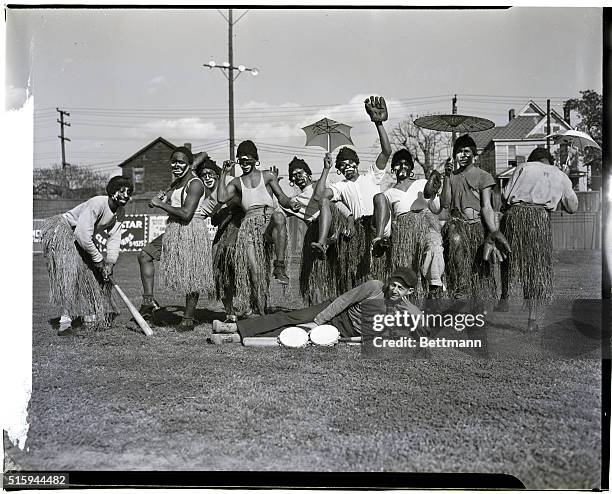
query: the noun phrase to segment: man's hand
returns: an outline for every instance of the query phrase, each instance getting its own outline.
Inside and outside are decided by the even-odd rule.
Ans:
[[[499,231],[489,233],[485,241],[483,256],[485,261],[490,261],[494,263],[501,262],[505,260],[511,252],[511,248],[504,235]]]
[[[343,231],[342,232],[343,236],[347,238],[347,239],[351,239],[355,234],[356,233],[353,216],[349,216],[347,219],[347,224]]]
[[[161,193],[160,195],[155,196],[151,199],[149,203],[149,207],[161,207],[161,205],[165,203],[165,193],[162,197]]]
[[[434,198],[439,192],[442,185],[442,178],[439,172],[433,169],[424,188],[424,198],[429,199]]]
[[[445,174],[446,176],[450,176],[452,173],[454,168],[452,159],[449,156],[446,161],[444,167]]]
[[[110,277],[113,273],[113,269],[114,265],[115,264],[106,262],[103,267],[102,270],[102,276],[104,280],[104,281],[108,281]]]
[[[324,163],[324,169],[328,169],[327,170],[331,169],[333,163],[331,153],[326,153],[325,155],[323,165]]]
[[[234,166],[234,162],[230,160],[225,160],[223,163],[222,173],[225,174],[231,174],[231,173],[233,170]]]
[[[95,268],[100,274],[100,275],[104,281],[108,281],[108,276],[106,273],[106,264],[103,260],[98,262],[94,263]]]
[[[378,97],[372,96],[364,101],[367,114],[370,116],[371,121],[377,123],[382,123],[388,119],[388,112],[387,108],[386,103],[383,97]]]
[[[296,197],[292,197],[291,199],[290,197],[290,207],[292,211],[296,212],[300,211],[301,207],[301,203],[299,201]]]
[[[277,181],[283,180],[281,179],[284,177],[279,177],[279,171],[277,167],[275,166],[271,166],[269,169],[270,172],[276,177]]]

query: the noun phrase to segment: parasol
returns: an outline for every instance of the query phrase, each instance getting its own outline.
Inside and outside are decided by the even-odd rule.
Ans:
[[[350,135],[350,126],[335,121],[327,118],[323,118],[315,123],[302,128],[306,135],[306,146],[319,146],[325,149],[330,153],[343,144],[349,144],[353,145]]]
[[[601,150],[600,146],[595,142],[591,136],[584,132],[572,129],[568,129],[570,130],[553,133],[545,137],[549,138],[553,138],[555,144],[567,144],[578,149],[582,152],[589,147],[595,148]]]
[[[455,114],[444,114],[440,115],[430,115],[418,118],[414,122],[417,126],[431,130],[450,132],[466,133],[484,131],[494,127],[494,122],[484,118],[479,117]]]

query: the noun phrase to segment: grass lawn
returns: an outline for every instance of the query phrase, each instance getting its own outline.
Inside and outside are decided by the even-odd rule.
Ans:
[[[428,359],[365,359],[358,347],[258,348],[207,344],[213,317],[221,317],[219,305],[199,308],[199,326],[190,334],[176,333],[172,327],[157,328],[150,339],[124,328],[128,310],[108,332],[84,332],[84,337],[59,338],[48,321],[60,314],[47,303],[47,279],[43,257],[34,257],[33,367],[33,392],[30,404],[28,452],[9,451],[21,468],[63,470],[262,470],[412,472],[487,472],[515,474],[528,488],[592,489],[600,486],[601,444],[601,362],[593,343],[571,317],[571,303],[547,316],[547,330],[540,336],[524,335],[518,330],[527,317],[517,305],[506,314],[488,313],[487,333],[494,351],[487,359],[453,349],[435,349]],[[600,297],[601,260],[599,251],[557,252],[556,283],[560,300]],[[122,255],[114,277],[136,305],[140,304],[140,282],[134,254]],[[274,295],[286,305],[299,305],[293,289]],[[183,300],[161,291],[158,298],[163,305],[184,304]],[[560,348],[559,337],[571,336],[576,343]],[[563,351],[550,351],[550,341]]]

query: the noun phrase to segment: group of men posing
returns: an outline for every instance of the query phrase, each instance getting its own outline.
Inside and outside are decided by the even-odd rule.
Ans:
[[[313,308],[304,317],[321,323],[332,321],[351,327],[351,319],[340,315],[370,298],[399,299],[407,303],[413,293],[430,297],[441,297],[443,284],[451,297],[470,299],[473,308],[496,295],[493,263],[501,262],[502,294],[496,309],[506,311],[510,285],[520,281],[529,310],[528,329],[536,329],[537,307],[552,296],[552,237],[549,214],[559,205],[572,214],[579,204],[570,180],[556,165],[546,148],[536,148],[525,163],[518,165],[503,192],[502,221],[492,208],[491,195],[496,180],[474,164],[476,146],[469,134],[458,137],[442,174],[433,170],[426,179],[413,179],[414,160],[408,149],[393,152],[383,123],[389,116],[384,98],[372,96],[365,101],[365,110],[376,127],[382,150],[373,164],[360,174],[358,153],[344,146],[335,157],[335,168],[342,179],[329,184],[327,179],[333,163],[329,152],[325,157],[321,177],[315,181],[308,163],[296,157],[289,163],[289,181],[299,192],[291,198],[282,191],[275,171],[260,170],[257,146],[247,139],[237,147],[237,159],[242,175],[232,178],[234,163],[226,161],[221,169],[205,152],[194,156],[188,148],[175,148],[169,162],[174,178],[168,190],[152,198],[149,205],[169,214],[165,233],[148,244],[138,255],[143,291],[142,316],[152,321],[159,306],[154,297],[155,264],[158,260],[159,284],[175,292],[187,294],[185,311],[177,330],[186,331],[194,329],[194,314],[200,295],[223,300],[227,320],[213,327],[220,332],[235,332],[237,321],[265,315],[271,279],[286,286],[290,281],[286,273],[287,215],[294,215],[306,224],[299,283],[305,305]],[[47,220],[41,236],[48,263],[51,302],[63,308],[59,334],[70,334],[74,315],[101,321],[115,310],[108,283],[118,256],[123,210],[134,190],[129,178],[113,177],[107,187],[107,196],[97,196],[71,210]],[[390,189],[380,190],[389,159],[397,182]],[[94,243],[94,235],[102,231],[108,232],[105,257]],[[214,240],[209,238],[206,217],[218,228]],[[446,222],[438,217],[446,209]],[[312,312],[321,309],[327,316]]]

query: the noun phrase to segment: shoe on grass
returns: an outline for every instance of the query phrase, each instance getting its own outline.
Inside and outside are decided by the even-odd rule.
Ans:
[[[71,321],[69,322],[62,322],[59,327],[58,332],[57,331],[58,336],[69,336],[74,335],[76,334],[76,330],[72,326]]]
[[[230,323],[222,322],[218,320],[213,320],[212,327],[213,333],[218,334],[233,334],[237,332],[237,323]]]
[[[211,343],[217,345],[221,344],[238,343],[241,341],[240,336],[237,332],[233,334],[212,334],[210,338]]]
[[[143,301],[140,307],[139,311],[141,315],[145,318],[153,316],[153,313],[161,308],[160,304],[152,297],[143,297]]]
[[[195,327],[194,319],[192,318],[187,317],[183,317],[176,329],[177,332],[184,332],[193,331]]]

